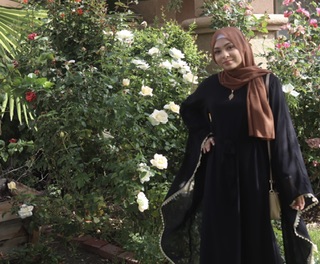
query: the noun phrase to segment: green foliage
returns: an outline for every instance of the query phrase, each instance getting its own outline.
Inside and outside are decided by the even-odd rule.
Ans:
[[[45,13],[41,10],[23,8],[19,9],[0,7],[0,54],[2,58],[8,56],[13,58],[16,53],[16,49],[19,42],[20,36],[26,29],[30,27],[30,25],[39,23],[39,18],[45,17]]]
[[[320,66],[319,53],[320,37],[320,29],[317,24],[317,19],[320,14],[316,2],[310,2],[307,7],[303,7],[298,3],[294,2],[288,4],[285,13],[288,18],[288,23],[284,28],[285,34],[279,36],[276,40],[275,49],[270,50],[267,54],[268,66],[281,80],[284,85],[291,87],[286,94],[293,120],[299,139],[308,170],[316,192],[320,192],[320,159],[319,146],[309,143],[312,138],[316,140],[320,138],[320,121],[319,117],[320,109],[320,78],[319,74]],[[293,93],[298,91],[299,95],[295,97]]]
[[[19,47],[19,41],[21,37],[24,37],[24,32],[35,25],[40,25],[40,19],[46,16],[45,12],[34,7],[29,9],[27,5],[19,9],[0,7],[0,57],[2,58],[0,64],[0,77],[2,98],[0,98],[1,105],[0,107],[2,119],[7,109],[10,114],[10,120],[12,121],[15,112],[21,125],[24,120],[28,126],[29,124],[29,120],[34,118],[28,109],[28,105],[23,102],[23,95],[15,92],[16,86],[21,84],[20,76],[14,76],[13,72],[16,72],[15,68],[17,65],[16,61],[8,63],[8,60],[12,61],[14,58]]]
[[[106,2],[102,1],[69,1],[64,4],[62,4],[57,1],[52,1],[47,4],[48,12],[48,20],[43,35],[50,36],[52,48],[63,56],[64,56],[66,60],[80,59],[84,61],[87,60],[94,61],[95,57],[94,54],[100,47],[103,36],[102,34],[96,34],[102,32],[102,30],[105,26],[106,20],[105,12],[106,6]]]
[[[316,227],[309,226],[308,231],[313,242],[317,247],[319,250],[320,244],[320,230],[319,226],[314,226]],[[320,256],[319,252],[316,252],[315,255],[315,264],[319,264],[320,262]]]
[[[32,264],[36,263],[40,264],[44,264],[48,263],[53,264],[57,264],[62,263],[63,259],[59,254],[52,249],[52,245],[49,244],[51,240],[47,240],[34,244],[28,244],[22,247],[17,248],[10,252],[10,259],[1,258],[0,261],[1,264]]]
[[[21,88],[24,81],[17,69],[18,63],[17,61],[13,60],[17,51],[22,46],[19,46],[19,40],[25,37],[24,32],[30,28],[41,23],[39,19],[46,16],[45,12],[36,8],[28,8],[16,9],[0,7],[0,53],[1,57],[0,68],[1,96],[0,100],[1,104],[0,108],[1,112],[1,118],[3,118],[6,111],[9,111],[11,122],[14,118],[14,114],[16,114],[22,126],[23,121],[29,126],[29,119],[33,119],[33,116],[29,110],[28,105],[24,101],[24,94],[21,94],[22,90]],[[24,85],[28,85],[31,83],[28,79]],[[29,77],[30,79],[34,77]]]
[[[182,7],[183,1],[184,0],[170,0],[168,4],[168,10],[171,10],[180,12]]]

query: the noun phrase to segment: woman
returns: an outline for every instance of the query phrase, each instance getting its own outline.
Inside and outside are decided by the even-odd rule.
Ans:
[[[282,264],[283,260],[277,246],[270,219],[268,194],[269,190],[269,158],[267,144],[269,140],[271,148],[272,171],[280,196],[282,212],[281,218],[286,264],[305,264],[313,263],[312,251],[315,246],[311,241],[301,215],[318,202],[313,193],[299,147],[280,82],[276,76],[271,73],[268,89],[265,84],[266,76],[270,71],[256,67],[250,44],[246,40],[242,33],[236,28],[229,27],[216,31],[212,39],[212,50],[214,62],[224,70],[205,79],[199,86],[197,90],[184,101],[181,107],[181,115],[189,131],[189,135],[183,164],[169,191],[161,209],[164,226],[161,242],[161,249],[168,260],[173,263],[230,264]]]

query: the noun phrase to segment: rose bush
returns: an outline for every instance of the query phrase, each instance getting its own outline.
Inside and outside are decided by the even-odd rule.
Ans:
[[[283,89],[286,94],[293,120],[308,170],[310,176],[316,193],[320,191],[320,160],[319,145],[311,144],[320,137],[320,121],[319,117],[320,109],[320,78],[319,74],[320,66],[320,29],[318,26],[318,22],[320,15],[320,7],[316,2],[312,1],[306,6],[302,6],[300,2],[286,0],[282,2],[285,10],[283,15],[288,18],[288,22],[283,28],[285,34],[280,35],[276,40],[275,47],[266,54],[268,61],[268,68],[272,70],[281,80],[284,84]]]
[[[27,158],[34,161],[30,170],[34,173],[28,183],[44,189],[47,195],[35,198],[30,204],[36,207],[33,217],[35,224],[51,224],[61,234],[68,236],[84,232],[108,239],[136,253],[137,258],[147,263],[163,261],[159,251],[158,240],[162,226],[159,209],[170,184],[179,167],[184,150],[186,135],[179,113],[179,105],[203,77],[207,56],[198,50],[191,32],[185,32],[174,21],[167,21],[163,24],[150,27],[133,17],[131,13],[106,14],[104,4],[100,1],[82,1],[47,2],[48,16],[41,27],[30,28],[21,44],[21,49],[16,59],[22,77],[32,73],[32,80],[47,80],[41,87],[25,86],[26,101],[34,106],[34,129],[26,131],[32,136],[34,144],[33,153]]]
[[[249,2],[245,1],[211,0],[205,0],[203,6],[203,11],[202,15],[211,17],[211,28],[215,30],[219,29],[219,28],[231,26],[232,27],[238,27],[246,36],[249,40],[255,36],[253,29],[254,27],[256,31],[263,33],[268,33],[267,26],[267,20],[268,16],[267,13],[260,17],[255,16],[253,8]]]

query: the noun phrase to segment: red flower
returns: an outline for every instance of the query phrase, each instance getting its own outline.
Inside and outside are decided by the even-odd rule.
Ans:
[[[28,39],[30,40],[34,40],[37,35],[37,33],[32,33],[28,35]]]
[[[16,143],[17,141],[17,139],[13,138],[12,138],[8,141],[11,143]]]
[[[28,0],[23,0],[24,5],[25,4],[28,4]]]
[[[77,14],[79,15],[83,15],[83,9],[79,8],[78,10],[77,8]]]
[[[28,102],[32,102],[32,101],[36,100],[37,96],[35,92],[29,91],[24,95],[26,95],[26,99]]]

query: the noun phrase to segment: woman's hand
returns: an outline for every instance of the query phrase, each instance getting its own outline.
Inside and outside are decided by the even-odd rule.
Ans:
[[[216,145],[215,144],[214,139],[213,137],[209,137],[203,145],[202,147],[202,151],[204,154],[210,151],[212,146]]]
[[[297,197],[291,205],[292,209],[299,210],[303,210],[305,206],[305,200],[303,195],[299,195],[301,196]]]

